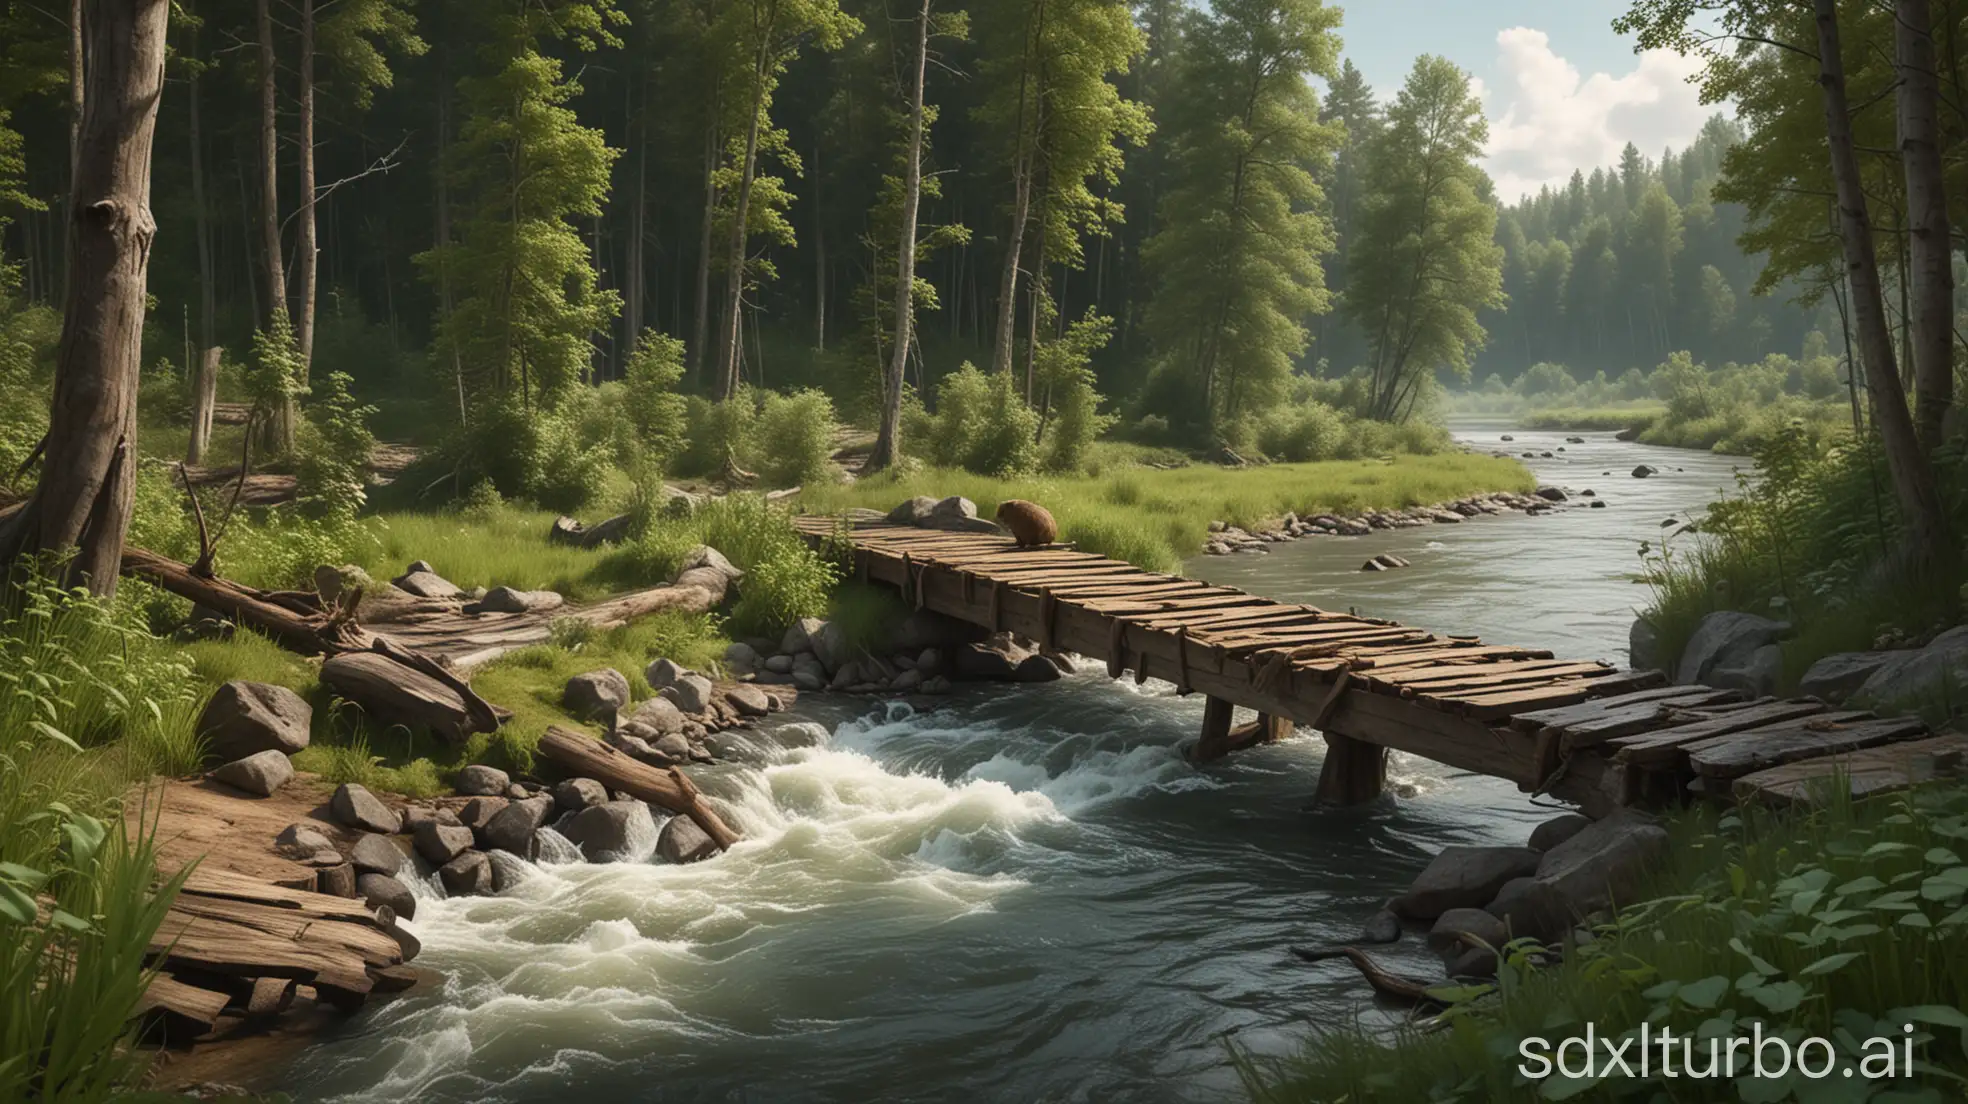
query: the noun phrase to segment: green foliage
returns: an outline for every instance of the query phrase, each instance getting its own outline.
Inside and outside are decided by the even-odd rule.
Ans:
[[[307,369],[285,310],[274,310],[268,328],[256,330],[253,335],[251,361],[245,376],[247,391],[263,428],[281,411],[307,393],[307,387],[303,382]]]
[[[757,398],[750,388],[742,385],[732,399],[715,403],[698,396],[690,396],[687,402],[687,421],[691,436],[677,463],[678,474],[700,476],[713,476],[721,472],[727,460],[733,460],[742,468],[755,462],[758,413]]]
[[[831,459],[840,427],[831,401],[823,391],[807,389],[789,393],[767,392],[756,425],[756,453],[761,474],[774,486],[788,487],[835,481],[840,471]]]
[[[300,498],[306,509],[318,516],[352,521],[367,500],[366,490],[368,465],[377,442],[366,423],[376,412],[376,407],[359,404],[349,392],[350,376],[340,372],[331,372],[320,378],[307,409],[307,430],[302,445],[298,476]]]
[[[661,473],[683,449],[688,431],[687,404],[676,389],[684,374],[682,341],[656,331],[644,331],[626,365],[624,382],[627,390],[627,406],[642,456]]]
[[[957,372],[945,377],[938,387],[936,412],[916,439],[925,442],[921,452],[935,464],[995,476],[1014,476],[1035,470],[1039,454],[1036,440],[1040,415],[1025,405],[1009,374],[986,374],[967,362]]]
[[[502,496],[527,500],[561,512],[576,512],[597,497],[604,488],[627,424],[610,416],[610,397],[583,390],[555,411],[529,410],[510,400],[482,407],[471,424],[442,449],[462,486],[487,483]]]
[[[1099,412],[1102,397],[1096,389],[1097,378],[1091,367],[1092,357],[1107,345],[1112,336],[1113,320],[1089,311],[1085,317],[1069,326],[1059,338],[1041,344],[1036,365],[1043,416],[1038,436],[1043,466],[1047,471],[1072,472],[1082,469],[1093,443],[1119,420],[1117,416]]]

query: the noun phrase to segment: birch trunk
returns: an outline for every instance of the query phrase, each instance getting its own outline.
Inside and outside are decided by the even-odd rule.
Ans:
[[[299,384],[305,386],[308,380],[315,331],[318,263],[318,234],[316,210],[315,120],[314,99],[315,24],[315,0],[299,0],[300,24],[298,111],[299,149],[297,272],[295,327],[302,374]]]
[[[1942,442],[1945,418],[1953,402],[1953,317],[1954,281],[1951,234],[1939,128],[1939,83],[1930,0],[1897,0],[1896,49],[1899,74],[1898,123],[1908,203],[1910,316],[1916,427],[1921,444],[1930,452]]]
[[[720,401],[729,401],[736,393],[740,378],[743,293],[747,255],[749,204],[755,176],[761,118],[764,108],[768,45],[761,43],[755,64],[749,122],[733,216],[731,243],[727,258],[727,288],[725,298],[725,315],[721,321],[720,375],[717,396]]]
[[[913,318],[913,282],[916,264],[917,223],[921,188],[921,154],[923,134],[925,72],[931,0],[923,0],[918,19],[916,51],[913,63],[909,142],[905,172],[903,206],[898,244],[895,313],[895,335],[885,376],[882,418],[876,442],[864,469],[868,471],[880,471],[892,465],[898,457],[903,384],[912,340]]]
[[[270,0],[257,0],[256,8],[259,60],[260,131],[262,159],[261,227],[266,257],[266,307],[269,330],[274,312],[287,312],[285,270],[279,224],[277,130],[276,62]],[[294,441],[291,403],[282,402],[271,414],[269,430],[271,449],[280,453],[290,452]]]
[[[718,194],[714,176],[719,147],[718,128],[715,120],[716,108],[714,99],[713,121],[706,133],[702,183],[703,203],[695,285],[694,319],[692,337],[687,350],[687,372],[693,383],[699,379],[710,337],[709,309],[711,256],[713,245],[713,232]]]

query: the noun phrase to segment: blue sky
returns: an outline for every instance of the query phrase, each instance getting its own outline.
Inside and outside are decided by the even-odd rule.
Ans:
[[[1346,52],[1384,100],[1393,96],[1418,53],[1440,53],[1470,72],[1479,82],[1492,132],[1487,166],[1506,201],[1546,183],[1562,183],[1574,168],[1613,163],[1628,140],[1654,158],[1666,147],[1686,145],[1713,109],[1703,107],[1685,77],[1694,69],[1689,60],[1662,53],[1635,55],[1630,40],[1614,33],[1609,25],[1628,5],[1622,0],[1336,0],[1346,13],[1341,30]]]

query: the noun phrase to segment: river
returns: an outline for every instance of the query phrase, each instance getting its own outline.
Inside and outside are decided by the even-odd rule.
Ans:
[[[810,698],[797,714],[750,733],[751,762],[698,771],[700,785],[727,801],[746,840],[724,857],[691,867],[547,861],[504,897],[423,901],[413,927],[442,983],[376,1006],[301,1055],[277,1087],[301,1101],[689,1101],[1194,1101],[1235,1095],[1225,1039],[1258,1053],[1287,1052],[1313,1026],[1382,1015],[1348,966],[1297,964],[1286,947],[1348,938],[1444,844],[1519,843],[1547,812],[1505,784],[1396,754],[1389,773],[1399,797],[1362,810],[1307,810],[1324,744],[1308,733],[1198,771],[1177,750],[1198,731],[1203,704],[1153,680],[1141,689],[1091,666],[1049,688],[968,687],[933,711]],[[1466,421],[1452,427],[1472,444],[1554,455],[1527,461],[1545,483],[1596,491],[1609,505],[1274,546],[1272,552],[1195,561],[1190,573],[1266,595],[1623,662],[1640,543],[1732,482],[1730,459],[1624,443]],[[1412,938],[1390,955],[1415,973],[1440,968]],[[1405,570],[1362,574],[1360,562],[1383,550],[1413,561]],[[1662,470],[1644,481],[1628,474],[1641,462]]]

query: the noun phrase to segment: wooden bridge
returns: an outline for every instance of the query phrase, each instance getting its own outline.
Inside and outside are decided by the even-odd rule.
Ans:
[[[1550,650],[1484,643],[1473,636],[1442,635],[1388,621],[1273,601],[1232,588],[1153,572],[1066,546],[1020,549],[1002,535],[927,530],[869,519],[801,518],[800,531],[817,546],[847,536],[858,579],[895,586],[913,606],[1034,639],[1046,647],[1105,660],[1111,677],[1158,678],[1207,697],[1203,731],[1192,755],[1200,762],[1289,735],[1298,724],[1318,730],[1329,746],[1318,784],[1320,799],[1341,804],[1370,800],[1382,792],[1387,748],[1515,782],[1523,791],[1550,795],[1599,813],[1621,804],[1667,804],[1690,796],[1807,801],[1837,783],[1860,795],[1898,788],[1960,770],[1968,735],[1932,735],[1920,721],[1834,708],[1814,699],[1749,699],[1733,690],[1668,685],[1664,674],[1554,657]],[[1256,723],[1233,726],[1236,705],[1258,712]]]

